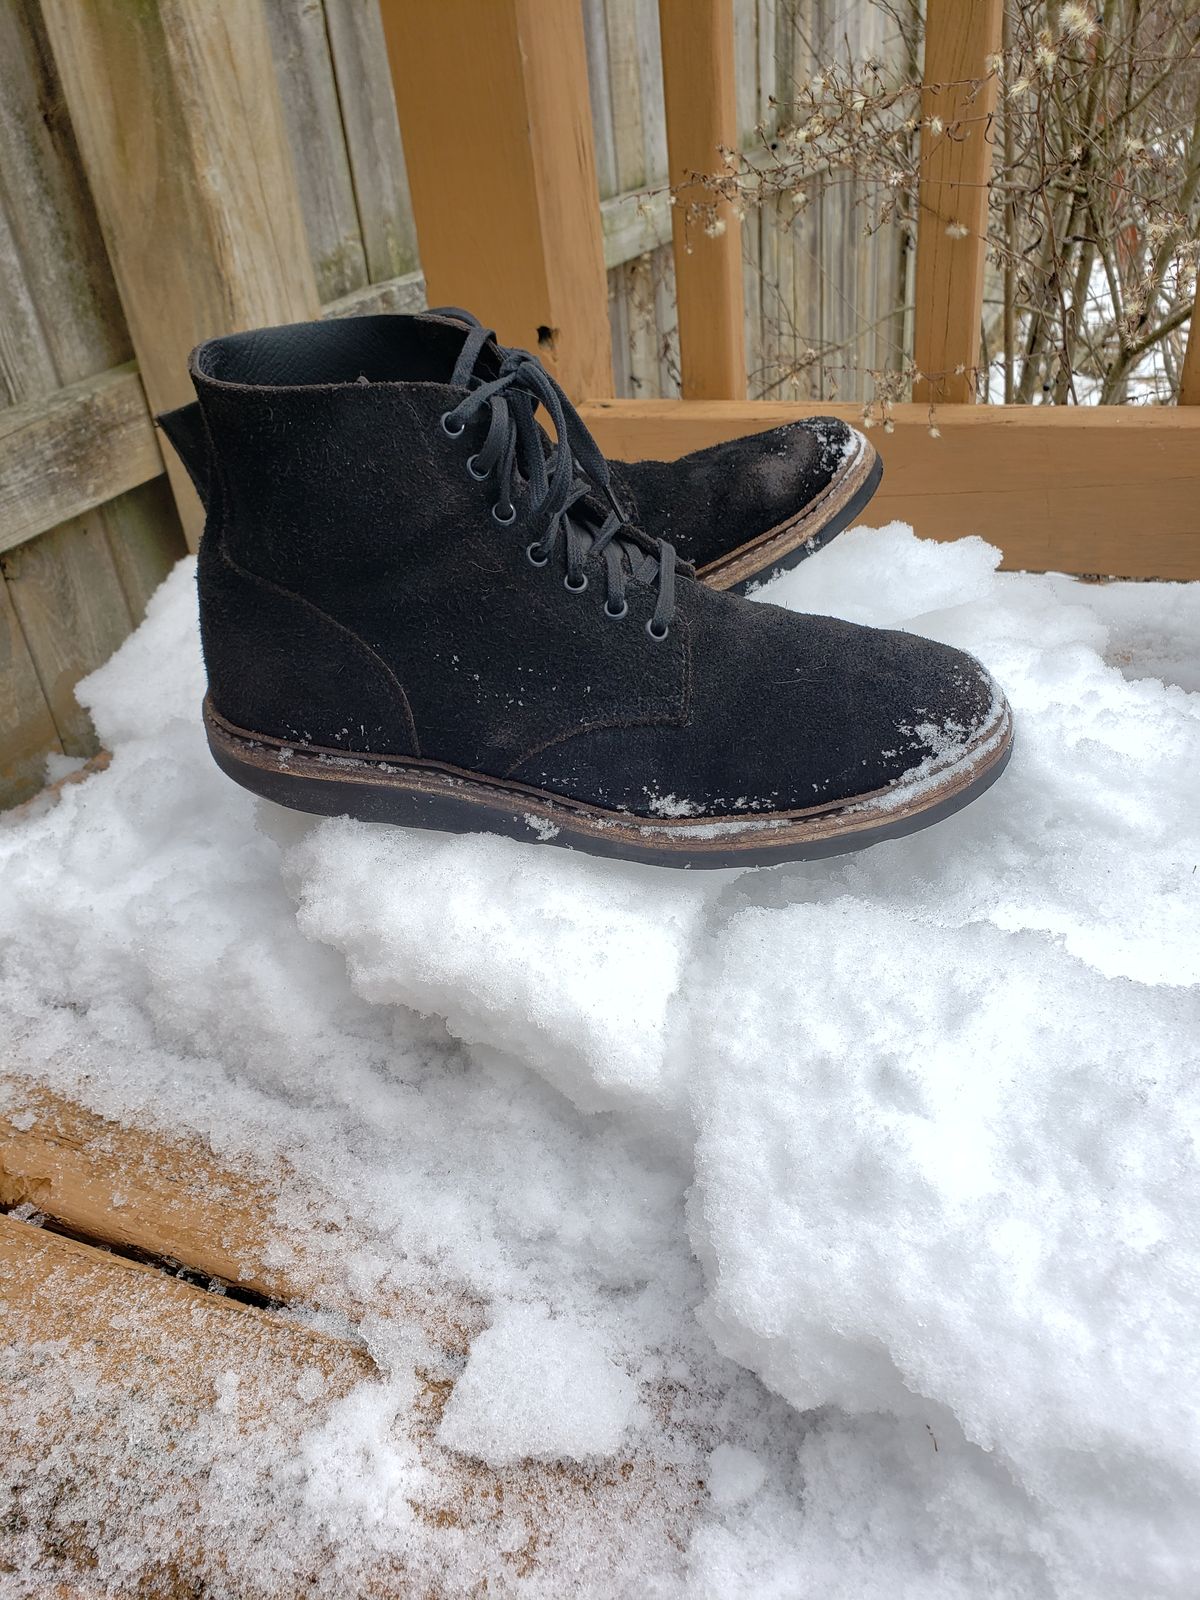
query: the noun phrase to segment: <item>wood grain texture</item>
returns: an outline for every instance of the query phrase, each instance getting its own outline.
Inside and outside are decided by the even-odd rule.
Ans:
[[[163,462],[136,368],[129,363],[0,413],[0,551],[9,549],[69,518],[77,516],[162,473]]]
[[[14,408],[0,415],[0,553],[31,532],[44,536],[45,546],[36,561],[21,562],[20,584],[8,592],[4,610],[19,623],[20,646],[7,652],[9,660],[33,667],[0,686],[22,712],[0,739],[0,764],[11,772],[0,785],[0,801],[22,798],[37,775],[26,759],[31,736],[44,736],[47,705],[35,692],[56,684],[51,712],[66,717],[61,733],[77,751],[95,745],[61,673],[66,660],[78,675],[100,664],[87,650],[112,648],[114,619],[128,629],[135,613],[126,602],[147,588],[182,545],[174,507],[155,494],[120,495],[80,523],[75,518],[150,469],[142,444],[157,454],[152,438],[134,422],[132,403],[110,409],[88,387],[95,376],[128,360],[131,346],[36,0],[0,0],[0,404]],[[48,441],[37,421],[49,424],[54,447],[46,460],[38,453]],[[28,774],[13,786],[13,766]]]
[[[431,302],[467,305],[498,330],[502,342],[536,350],[573,397],[612,393],[612,368],[597,186],[582,21],[578,0],[455,0],[451,8],[430,6],[426,0],[383,0],[382,10],[424,272]]]
[[[746,394],[746,353],[740,222],[730,206],[719,202],[715,236],[689,215],[689,203],[714,201],[713,192],[693,183],[694,175],[716,172],[721,163],[718,147],[738,148],[737,106],[734,65],[733,0],[660,0],[663,76],[671,183],[683,187],[672,213],[683,395],[695,399],[744,399]]]
[[[342,126],[353,180],[368,276],[373,283],[416,272],[419,266],[418,245],[378,0],[326,0],[325,15],[339,95]]]
[[[0,556],[0,565],[65,753],[88,757],[100,748],[89,716],[74,697],[78,680],[110,657],[132,630],[133,620],[107,536],[107,526],[98,511],[63,524],[53,535],[28,542]]]
[[[10,324],[33,320],[32,338],[0,358],[0,403],[15,403],[127,361],[132,350],[101,234],[37,5],[30,0],[0,0],[0,211],[5,217],[0,233],[0,301],[0,353],[11,336]],[[25,300],[24,312],[15,304],[18,296]]]
[[[142,621],[150,598],[178,560],[187,554],[187,545],[175,511],[166,472],[107,503],[99,510],[106,528],[109,547],[134,627]]]
[[[4,1456],[9,1532],[20,1531],[5,1553],[21,1565],[36,1563],[44,1581],[38,1594],[83,1597],[148,1595],[182,1597],[214,1592],[202,1574],[220,1563],[220,1545],[200,1530],[208,1477],[233,1449],[268,1432],[274,1452],[296,1448],[306,1429],[322,1427],[340,1398],[378,1374],[362,1345],[189,1284],[158,1270],[0,1214],[0,1320],[4,1327],[4,1406],[0,1406],[0,1452]],[[146,1564],[137,1575],[102,1568],[114,1540],[133,1546]],[[199,1441],[206,1435],[213,1441],[210,1455]]]
[[[885,465],[884,483],[865,516],[868,525],[880,526],[893,519],[908,521],[920,535],[946,540],[977,533],[1002,550],[1008,568],[1185,580],[1200,578],[1200,408],[942,407],[937,416],[940,438],[931,437],[926,407],[910,403],[893,408],[894,433],[871,432]],[[672,458],[705,446],[819,412],[858,422],[862,408],[845,405],[639,401],[588,403],[582,415],[604,451],[617,459]]]
[[[922,378],[913,385],[914,400],[953,403],[973,402],[980,355],[984,268],[986,259],[987,197],[993,154],[992,114],[995,106],[996,76],[986,63],[1001,48],[1003,0],[929,0],[926,12],[913,358]],[[940,132],[928,119],[940,119]]]
[[[0,1299],[6,1311],[6,1338],[33,1346],[46,1339],[62,1339],[75,1348],[90,1347],[103,1377],[128,1382],[130,1364],[152,1363],[155,1381],[184,1381],[193,1399],[208,1404],[217,1397],[213,1378],[242,1364],[248,1356],[280,1360],[293,1369],[293,1380],[310,1363],[335,1380],[335,1395],[376,1371],[362,1346],[317,1329],[281,1319],[269,1312],[201,1289],[142,1264],[0,1214]],[[136,1303],[138,1314],[137,1338],[130,1339],[128,1315]],[[209,1365],[218,1352],[226,1359]]]
[[[262,1529],[272,1514],[292,1514],[286,1474],[306,1468],[297,1454],[303,1436],[311,1472],[325,1461],[321,1431],[340,1399],[379,1376],[368,1350],[359,1341],[179,1280],[172,1274],[0,1214],[0,1322],[4,1329],[0,1449],[5,1463],[9,1525],[19,1529],[21,1555],[45,1570],[45,1597],[195,1597],[246,1592],[226,1569],[213,1518],[224,1491],[243,1489],[239,1530]],[[560,1574],[602,1518],[647,1516],[678,1549],[686,1548],[703,1492],[694,1476],[636,1449],[587,1463],[526,1460],[496,1469],[437,1447],[436,1433],[454,1387],[453,1363],[417,1368],[413,1398],[396,1413],[396,1390],[362,1394],[366,1410],[377,1404],[398,1447],[412,1449],[414,1469],[399,1487],[415,1518],[406,1538],[420,1553],[423,1527],[451,1530],[480,1560],[465,1590],[456,1575],[432,1583],[427,1560],[409,1571],[394,1517],[381,1520],[379,1543],[339,1550],[335,1528],[329,1531],[331,1557],[281,1579],[294,1600],[352,1593],[364,1600],[404,1600],[470,1592],[509,1593],[550,1561]],[[695,1400],[677,1384],[663,1385],[651,1402],[685,1422]],[[113,1567],[114,1542],[145,1564],[133,1573]],[[273,1494],[274,1471],[284,1473],[284,1495]]]
[[[325,305],[321,314],[325,320],[361,315],[414,313],[425,309],[427,302],[425,282],[422,272],[416,271],[398,277],[367,285]]]
[[[1200,281],[1198,281],[1195,304],[1190,322],[1180,385],[1179,404],[1200,406]]]
[[[229,330],[314,316],[319,303],[275,80],[268,35],[259,0],[230,0],[216,7],[203,0],[160,0],[132,7],[119,0],[97,0],[83,8],[68,0],[43,0],[44,16],[147,393],[155,411],[182,403],[191,397],[185,359],[201,339]],[[197,502],[181,466],[167,462],[189,539],[194,544],[202,524]]]
[[[299,197],[319,296],[323,302],[350,292],[368,282],[368,272],[336,81],[323,0],[262,0],[273,55],[283,118],[292,155]]]
[[[289,1171],[283,1161],[259,1161],[252,1175],[218,1159],[200,1140],[115,1123],[17,1074],[0,1074],[5,1109],[0,1111],[0,1207],[32,1206],[69,1230],[116,1247],[174,1261],[192,1271],[288,1304],[322,1307],[356,1318],[372,1309],[412,1322],[437,1347],[461,1353],[480,1322],[478,1305],[448,1283],[440,1301],[378,1287],[365,1293],[343,1269],[363,1243],[349,1224],[340,1227],[331,1221],[337,1206],[324,1207],[325,1223],[315,1235],[297,1227],[281,1247],[278,1215],[280,1194],[293,1192]]]
[[[44,781],[46,757],[51,751],[61,753],[63,747],[6,584],[0,581],[0,809],[23,802],[38,793]]]

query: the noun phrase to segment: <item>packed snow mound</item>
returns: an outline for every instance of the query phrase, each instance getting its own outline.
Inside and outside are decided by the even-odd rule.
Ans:
[[[299,1186],[281,1197],[281,1219],[304,1226],[306,1180],[366,1224],[361,1283],[463,1283],[488,1309],[438,1430],[447,1458],[582,1460],[640,1450],[662,1479],[706,1484],[682,1529],[667,1506],[576,1529],[569,1565],[512,1584],[552,1592],[815,1596],[1191,1597],[1200,1578],[1200,1160],[1200,806],[1200,585],[1100,585],[996,572],[996,553],[976,539],[934,545],[895,525],[851,533],[762,592],[761,599],[922,632],[973,651],[1005,686],[1017,720],[1016,750],[1005,778],[976,804],[932,830],[849,858],[742,873],[677,874],[482,836],[459,838],[300,817],[252,800],[218,774],[204,748],[190,563],[167,580],[142,630],[82,689],[115,759],[46,814],[0,830],[0,982],[17,1066],[107,1113],[197,1129],[232,1160],[284,1152]],[[313,1506],[349,1547],[369,1521],[373,1548],[412,1548],[412,1518],[380,1511],[398,1474],[417,1352],[380,1322],[362,1330],[389,1376],[390,1409],[353,1396],[309,1454],[326,1462],[299,1502],[276,1502],[256,1536],[300,1549]],[[487,1562],[422,1532],[449,1583]]]

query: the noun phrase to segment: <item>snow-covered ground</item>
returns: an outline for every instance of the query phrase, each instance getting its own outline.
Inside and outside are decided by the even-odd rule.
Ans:
[[[459,839],[300,817],[259,804],[220,776],[204,748],[191,564],[171,576],[138,634],[81,688],[114,761],[43,814],[0,827],[0,989],[8,1064],[112,1117],[196,1131],[246,1169],[282,1152],[292,1175],[279,1199],[281,1232],[306,1225],[306,1186],[356,1221],[359,1285],[460,1285],[487,1308],[431,1450],[416,1456],[409,1437],[415,1368],[431,1357],[383,1315],[361,1325],[386,1380],[355,1392],[264,1477],[264,1448],[227,1447],[203,1512],[223,1551],[211,1592],[293,1594],[313,1550],[334,1543],[321,1588],[355,1595],[357,1561],[393,1549],[458,1593],[491,1571],[492,1592],[871,1600],[1195,1596],[1200,1577],[1200,585],[1082,585],[1060,578],[995,574],[995,553],[976,539],[935,546],[898,527],[853,533],[763,593],[771,601],[924,632],[975,651],[1006,686],[1019,723],[1010,772],[979,803],[931,831],[854,857],[742,874],[670,874],[482,836]],[[634,1455],[652,1467],[582,1510],[525,1574],[463,1530],[414,1520],[410,1505],[457,1451],[496,1463]],[[174,1467],[148,1448],[142,1476],[122,1462],[123,1527],[104,1559],[136,1572],[150,1537],[136,1495],[164,1505]],[[91,1484],[71,1513],[97,1517],[113,1492],[96,1442]],[[79,1382],[66,1357],[49,1353],[44,1381]],[[33,1401],[10,1398],[15,1424],[36,1433]]]

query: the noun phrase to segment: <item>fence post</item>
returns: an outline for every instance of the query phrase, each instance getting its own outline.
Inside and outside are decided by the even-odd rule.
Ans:
[[[691,399],[745,399],[747,386],[740,222],[729,203],[717,201],[717,232],[711,233],[688,215],[689,202],[713,202],[712,191],[690,184],[673,208],[673,242],[677,292],[683,397]],[[733,0],[659,0],[670,179],[673,186],[688,184],[692,174],[716,172],[721,162],[717,146],[738,149],[733,10]]]
[[[1180,383],[1179,403],[1185,405],[1200,405],[1200,277],[1198,277],[1194,307],[1190,321],[1188,337]]]
[[[427,0],[382,0],[381,7],[406,159],[419,251],[430,302],[463,305],[496,329],[502,341],[539,352],[573,399],[612,396],[613,382],[606,281],[580,0],[456,0],[452,7]]]
[[[149,402],[156,411],[192,398],[185,362],[191,347],[205,338],[239,328],[315,317],[319,306],[260,0],[149,0],[134,6],[126,0],[41,0],[45,21]],[[195,547],[203,523],[199,505],[183,472],[168,450],[166,462],[190,544]]]
[[[913,384],[915,401],[961,403],[975,400],[975,370],[979,363],[987,225],[987,202],[993,150],[991,124],[996,98],[996,78],[988,69],[988,59],[1001,50],[1003,0],[927,0],[914,321],[914,363],[923,377]]]

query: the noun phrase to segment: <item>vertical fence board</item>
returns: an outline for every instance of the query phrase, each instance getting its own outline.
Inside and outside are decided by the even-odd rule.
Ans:
[[[340,102],[340,112],[355,193],[369,280],[375,283],[416,271],[419,265],[419,252],[378,0],[327,0],[325,12]]]
[[[231,329],[314,316],[319,304],[275,80],[268,35],[259,0],[151,0],[132,9],[121,0],[94,0],[84,8],[69,0],[43,0],[43,11],[148,396],[156,411],[188,400],[187,354],[199,340]],[[167,465],[191,543],[198,539],[203,517],[182,468],[171,458]]]
[[[734,55],[736,115],[739,149],[751,148],[756,142],[756,129],[759,119],[758,52],[759,17],[763,0],[738,0],[734,9]],[[749,211],[741,231],[741,244],[743,260],[743,300],[749,395],[757,399],[760,395],[764,364],[761,241],[762,209]]]
[[[604,198],[660,189],[667,180],[666,128],[662,102],[662,64],[657,0],[582,0],[599,194]],[[659,247],[610,267],[608,276],[615,393],[626,396],[655,397],[674,393],[677,387],[673,274],[669,248]]]
[[[638,0],[606,0],[605,13],[610,92],[612,101],[616,186],[618,192],[644,188],[647,178],[642,93]]]
[[[643,153],[646,182],[656,184],[665,180],[669,169],[665,115],[663,101],[661,26],[657,0],[637,0],[636,28],[639,53],[639,73],[642,99]]]
[[[367,269],[322,0],[262,0],[279,89],[282,113],[295,166],[296,180],[318,293],[323,302],[343,296],[367,282]]]
[[[613,118],[606,7],[606,0],[582,0],[585,47],[598,191],[601,198],[607,198],[618,193],[616,145]]]
[[[132,620],[107,538],[105,523],[96,512],[55,529],[55,534],[26,542],[0,557],[11,597],[65,753],[72,755],[90,756],[98,747],[90,719],[75,699],[74,688],[80,677],[109,657],[129,633]]]
[[[27,0],[0,0],[0,192],[10,224],[13,254],[26,277],[37,274],[33,302],[53,313],[38,318],[40,341],[64,384],[128,361],[132,351],[90,195],[84,181],[74,137],[36,7]],[[29,392],[21,379],[18,386],[25,398]]]
[[[606,0],[607,34],[618,191],[626,193],[664,182],[667,176],[666,129],[662,103],[662,69],[657,0]],[[649,251],[614,270],[624,311],[624,334],[628,342],[627,367],[628,393],[635,398],[661,396],[661,335],[657,286],[662,278]]]
[[[503,342],[539,350],[573,396],[611,394],[613,385],[610,333],[582,15],[577,0],[458,0],[455,29],[446,28],[445,13],[425,0],[384,0],[382,10],[429,300],[469,305],[498,330]],[[466,108],[447,134],[448,110]]]
[[[1001,48],[1003,0],[927,0],[914,337],[914,362],[923,377],[913,385],[914,400],[961,403],[975,400],[975,371],[979,363],[987,220],[987,188],[993,156],[991,121],[997,84],[986,63]],[[941,119],[942,131],[934,132],[930,118]]]
[[[62,753],[62,745],[5,582],[0,584],[0,768],[0,808],[17,803],[33,795],[43,785],[46,754],[52,751]]]
[[[1190,321],[1186,348],[1180,383],[1179,404],[1200,405],[1200,280],[1197,281],[1195,304]]]
[[[114,565],[133,625],[141,622],[151,595],[168,574],[175,562],[188,552],[165,474],[155,479],[106,503],[98,512],[104,524]]]
[[[730,205],[720,202],[717,225],[724,230],[714,237],[688,220],[688,199],[712,199],[710,193],[692,187],[672,210],[683,392],[687,398],[745,398],[746,366],[740,225]],[[688,183],[690,174],[715,171],[719,163],[718,145],[737,146],[737,109],[734,70],[734,25],[732,0],[660,0],[664,94],[671,181],[676,185]]]

